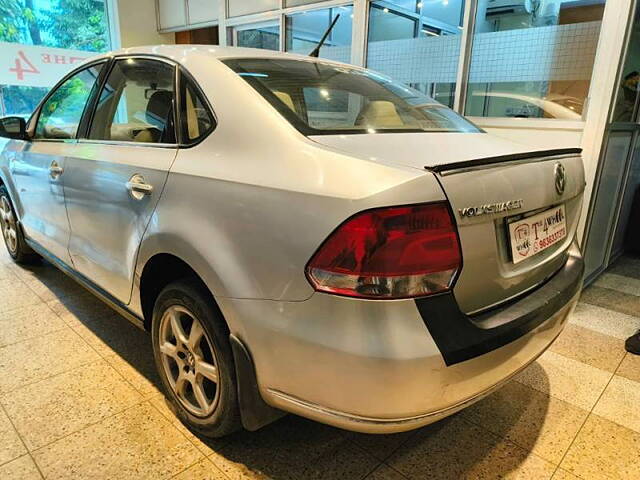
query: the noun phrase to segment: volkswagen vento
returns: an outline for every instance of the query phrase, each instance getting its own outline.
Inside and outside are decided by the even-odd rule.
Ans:
[[[490,135],[424,94],[378,73],[326,60],[267,51],[203,46],[163,46],[126,49],[93,58],[77,67],[50,90],[28,121],[11,116],[0,120],[0,218],[7,251],[19,263],[45,258],[151,334],[155,359],[169,402],[184,423],[203,436],[222,436],[239,428],[256,429],[287,411],[346,429],[375,433],[410,430],[452,414],[495,390],[541,355],[561,332],[582,288],[583,261],[575,241],[585,180],[579,149],[537,150]]]

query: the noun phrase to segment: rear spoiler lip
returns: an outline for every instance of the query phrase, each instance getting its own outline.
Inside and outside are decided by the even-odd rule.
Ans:
[[[550,157],[562,155],[577,155],[582,153],[582,148],[562,148],[560,149],[555,149],[535,151],[514,154],[510,154],[463,161],[455,162],[434,166],[424,166],[426,170],[436,173],[441,173],[446,171],[473,168],[481,167],[496,164],[521,161],[529,159]]]

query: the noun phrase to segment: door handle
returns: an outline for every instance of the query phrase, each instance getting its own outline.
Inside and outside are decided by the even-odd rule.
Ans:
[[[139,174],[134,174],[131,178],[126,184],[126,188],[130,193],[132,197],[140,201],[144,196],[152,194],[154,189],[152,185],[145,182],[145,180],[143,176]]]
[[[64,169],[58,165],[57,161],[53,161],[50,166],[49,169],[49,173],[51,177],[51,178],[55,179],[61,175],[64,171]]]

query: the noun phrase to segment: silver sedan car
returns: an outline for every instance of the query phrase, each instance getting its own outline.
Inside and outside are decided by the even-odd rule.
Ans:
[[[537,358],[562,331],[582,286],[583,262],[575,242],[584,186],[584,173],[579,149],[537,150],[491,136],[431,98],[376,72],[324,60],[259,50],[194,46],[162,46],[127,49],[96,57],[74,69],[51,90],[27,122],[17,116],[0,119],[0,218],[7,250],[17,263],[48,260],[151,334],[156,362],[169,402],[183,422],[200,435],[217,437],[242,427],[253,431],[289,412],[347,429],[372,433],[396,432],[417,428],[450,415],[495,390]]]

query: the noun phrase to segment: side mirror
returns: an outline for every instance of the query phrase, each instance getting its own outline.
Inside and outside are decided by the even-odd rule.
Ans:
[[[13,116],[8,117],[0,118],[0,137],[23,140],[27,138],[26,129],[26,122],[23,117]]]

